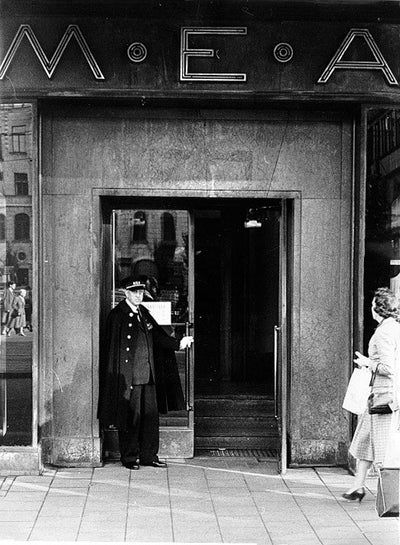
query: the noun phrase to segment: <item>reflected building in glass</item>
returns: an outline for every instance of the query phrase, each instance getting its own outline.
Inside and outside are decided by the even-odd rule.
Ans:
[[[32,309],[33,260],[32,253],[32,107],[28,104],[1,104],[0,109],[0,188],[0,286],[2,329],[0,349],[0,419],[0,446],[32,445],[32,340],[33,336]],[[7,290],[11,298],[8,286],[14,284],[13,299],[7,309]],[[16,302],[18,298],[19,303],[18,312]],[[24,308],[22,313],[20,300]],[[21,289],[23,296],[21,300]]]
[[[365,296],[365,342],[366,344],[375,326],[371,316],[369,303],[376,288],[382,286],[389,287],[400,297],[400,110],[393,108],[391,109],[372,109],[368,111],[366,205],[365,276],[364,292]]]

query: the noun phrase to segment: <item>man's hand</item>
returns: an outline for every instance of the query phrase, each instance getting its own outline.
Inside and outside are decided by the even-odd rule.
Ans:
[[[191,345],[194,341],[194,340],[193,336],[186,336],[182,338],[180,342],[180,350],[182,350],[189,347],[189,349]]]

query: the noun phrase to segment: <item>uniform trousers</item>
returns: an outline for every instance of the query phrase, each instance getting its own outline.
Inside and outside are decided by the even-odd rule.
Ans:
[[[138,458],[142,464],[148,464],[157,459],[157,455],[159,448],[159,414],[157,405],[156,390],[155,384],[133,385],[131,390],[127,429],[119,431],[119,445],[122,464],[136,461]]]

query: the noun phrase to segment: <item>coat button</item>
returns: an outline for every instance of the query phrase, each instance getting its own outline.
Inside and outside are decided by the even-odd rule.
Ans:
[[[127,335],[127,339],[131,339],[131,335]]]
[[[129,322],[128,327],[132,327],[132,323],[130,323]]]
[[[128,347],[127,346],[126,351],[130,351],[130,348]]]
[[[133,386],[131,384],[130,389],[133,390]]]
[[[126,358],[125,363],[128,363],[130,361],[127,359]]]
[[[131,311],[129,314],[129,317],[133,317],[133,313]]]

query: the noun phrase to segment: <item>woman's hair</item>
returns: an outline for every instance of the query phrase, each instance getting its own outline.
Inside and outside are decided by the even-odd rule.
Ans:
[[[378,315],[384,318],[392,317],[400,322],[400,303],[398,297],[388,288],[383,287],[377,289],[374,294],[374,304],[373,308]]]

